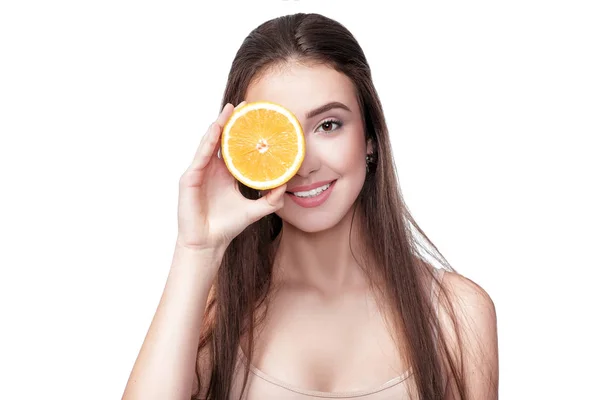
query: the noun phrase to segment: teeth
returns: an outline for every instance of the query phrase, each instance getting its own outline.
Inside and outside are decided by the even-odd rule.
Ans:
[[[331,183],[325,185],[318,188],[313,189],[309,191],[307,191],[293,192],[294,195],[298,197],[308,198],[309,197],[314,197],[320,194],[324,191],[328,189],[331,184]]]

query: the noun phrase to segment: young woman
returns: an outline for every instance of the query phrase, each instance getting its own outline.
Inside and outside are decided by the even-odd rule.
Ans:
[[[224,94],[222,112],[204,135],[192,163],[180,179],[178,214],[179,229],[171,268],[162,297],[125,389],[124,399],[320,399],[324,398],[397,399],[498,399],[498,367],[496,317],[493,302],[482,288],[454,271],[414,221],[402,199],[395,172],[390,140],[382,109],[364,53],[352,34],[343,25],[318,14],[297,14],[274,19],[257,27],[244,41],[233,62]],[[236,104],[266,99],[290,109],[302,124],[306,139],[306,155],[300,170],[287,184],[263,194],[241,185],[230,175],[218,153],[221,130]],[[437,269],[423,259],[421,249],[436,257],[445,267]],[[299,198],[314,187],[325,190],[311,202]],[[416,232],[430,245],[429,249],[419,242]]]

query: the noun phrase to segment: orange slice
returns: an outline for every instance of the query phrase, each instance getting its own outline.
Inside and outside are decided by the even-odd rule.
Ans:
[[[246,104],[235,110],[224,126],[221,138],[221,155],[228,169],[235,178],[246,186],[259,190],[272,189],[285,183],[293,177],[300,167],[305,155],[305,142],[303,130],[295,115],[282,106],[271,102],[259,101]]]

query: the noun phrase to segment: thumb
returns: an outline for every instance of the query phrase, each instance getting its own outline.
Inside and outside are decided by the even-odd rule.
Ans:
[[[256,200],[252,200],[248,212],[248,216],[252,223],[255,222],[265,216],[281,209],[284,204],[284,197],[287,184],[282,185],[269,191],[267,194]]]

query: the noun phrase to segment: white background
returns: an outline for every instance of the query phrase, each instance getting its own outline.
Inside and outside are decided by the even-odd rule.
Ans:
[[[599,368],[598,255],[599,229],[598,160],[600,125],[600,15],[596,1],[411,2],[404,3],[300,1],[220,2],[208,8],[204,2],[119,1],[5,1],[0,7],[0,330],[0,398],[119,399],[160,297],[171,260],[176,230],[178,179],[188,165],[204,131],[216,116],[231,61],[244,37],[260,23],[275,16],[300,11],[320,12],[343,23],[354,33],[369,59],[390,129],[404,197],[419,224],[456,269],[485,288],[496,304],[499,328],[501,399],[568,399],[596,397]]]

